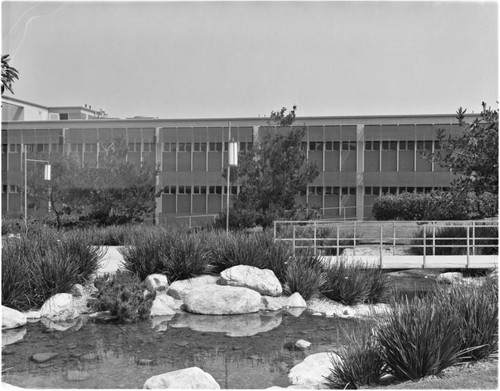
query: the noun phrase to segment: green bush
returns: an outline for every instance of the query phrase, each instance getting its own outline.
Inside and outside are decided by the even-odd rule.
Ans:
[[[45,233],[39,232],[29,237],[23,236],[19,239],[10,239],[4,240],[2,248],[2,304],[6,306],[20,310],[39,308],[48,298],[57,293],[68,293],[74,284],[84,284],[97,271],[99,259],[102,254],[97,248],[93,247],[86,236],[79,233],[71,233],[56,235],[49,229]]]
[[[460,323],[460,332],[462,344],[460,349],[466,352],[466,359],[477,360],[486,358],[492,354],[498,352],[498,286],[497,281],[488,278],[481,286],[471,285],[463,286],[455,285],[449,290],[437,291],[435,299],[447,306],[454,308],[458,311]]]
[[[435,244],[434,255],[467,255],[467,228],[463,227],[449,226],[451,227],[437,228],[435,232]],[[475,232],[476,255],[493,255],[498,254],[498,227],[486,227],[476,226]],[[424,251],[423,245],[424,241],[423,237],[424,233],[424,229],[426,229],[425,251],[426,255],[433,255],[433,247],[432,230],[428,227],[420,230],[415,234],[414,238],[411,242],[411,253],[415,255],[423,255]],[[472,238],[472,230],[469,228],[469,234]],[[494,246],[492,247],[480,247],[482,246]]]
[[[326,281],[320,289],[321,293],[330,299],[341,303],[345,305],[352,305],[364,303],[377,303],[385,301],[388,297],[390,293],[389,283],[386,275],[381,269],[371,268],[359,262],[350,263],[342,262],[333,262],[325,269],[325,275]]]
[[[124,269],[134,274],[137,274],[142,281],[149,275],[155,273],[164,274],[168,273],[168,266],[166,262],[166,257],[170,250],[173,239],[173,232],[160,228],[147,230],[145,232],[132,238],[132,242],[131,246],[127,246],[119,250],[124,259]]]
[[[380,345],[380,353],[389,370],[398,380],[415,380],[425,376],[436,375],[446,368],[459,362],[463,353],[461,349],[462,345],[460,330],[461,321],[459,312],[453,307],[435,300],[431,294],[421,298],[415,298],[411,300],[406,300],[396,303],[392,303],[393,311],[382,319],[381,319],[376,331],[377,338]]]
[[[180,280],[190,278],[204,274],[209,273],[211,269],[211,255],[204,233],[194,234],[178,233],[172,239],[167,254],[164,255],[163,262],[166,267],[165,273],[170,281]]]
[[[332,358],[332,365],[330,373],[326,379],[325,387],[333,389],[357,389],[363,386],[372,386],[377,384],[385,371],[385,364],[380,355],[380,347],[374,337],[370,335],[364,334],[360,337],[356,337],[356,334],[352,333],[347,335],[348,339],[348,345],[342,347],[336,352],[340,358],[339,360]]]
[[[97,297],[93,304],[94,310],[99,311],[110,311],[112,315],[117,317],[119,322],[136,322],[140,320],[148,319],[150,315],[150,311],[155,295],[150,293],[144,294],[146,287],[137,275],[129,272],[124,272],[118,271],[115,275],[111,276],[107,275],[96,278],[95,285],[98,290]]]
[[[286,270],[285,286],[284,289],[285,293],[290,295],[297,292],[306,300],[310,299],[323,286],[326,281],[324,273],[324,268],[319,257],[308,255],[304,255],[293,259],[288,263]]]

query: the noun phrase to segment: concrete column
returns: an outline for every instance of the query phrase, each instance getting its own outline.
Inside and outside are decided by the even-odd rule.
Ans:
[[[357,125],[357,140],[356,153],[357,157],[356,172],[356,220],[363,220],[364,214],[364,148],[365,150],[364,143],[364,125]]]

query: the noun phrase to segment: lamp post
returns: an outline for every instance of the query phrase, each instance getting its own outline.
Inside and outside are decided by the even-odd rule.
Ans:
[[[25,173],[24,182],[24,216],[26,231],[28,230],[27,219],[27,162],[41,163],[45,163],[44,172],[44,179],[50,182],[51,178],[51,166],[49,161],[44,160],[28,159],[27,156],[27,149],[25,144],[24,146],[24,169]],[[49,201],[49,212],[50,210],[50,199]]]
[[[227,182],[227,197],[226,226],[226,234],[229,235],[229,210],[230,200],[229,200],[231,192],[230,187],[230,170],[231,166],[238,166],[238,142],[231,140],[231,123],[229,123],[229,133],[228,154],[228,159]]]

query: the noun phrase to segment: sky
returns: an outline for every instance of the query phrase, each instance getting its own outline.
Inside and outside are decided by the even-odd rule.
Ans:
[[[2,53],[11,55],[11,65],[19,70],[20,78],[13,86],[15,97],[47,106],[77,106],[90,105],[95,109],[103,109],[112,117],[151,116],[161,118],[267,117],[272,110],[297,105],[297,116],[391,115],[455,113],[458,107],[467,107],[469,112],[480,112],[482,101],[497,107],[498,95],[498,2],[336,2],[267,2],[32,2],[2,1]]]

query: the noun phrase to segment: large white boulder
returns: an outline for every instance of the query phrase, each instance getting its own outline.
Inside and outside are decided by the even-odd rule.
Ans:
[[[27,318],[26,315],[14,309],[2,305],[2,329],[10,329],[24,326],[27,322]]]
[[[185,309],[189,312],[210,315],[228,315],[258,312],[261,306],[261,295],[257,292],[248,288],[216,285],[207,285],[191,290],[188,294],[184,296],[184,303]]]
[[[143,389],[220,389],[219,385],[212,376],[201,369],[197,367],[192,367],[183,369],[151,377],[144,384]]]
[[[158,316],[162,316],[175,315],[175,312],[173,308],[175,305],[175,301],[172,296],[165,295],[157,295],[152,304],[150,312],[150,316],[153,317]]]
[[[168,323],[171,328],[188,328],[195,331],[202,332],[224,333],[228,336],[233,337],[246,337],[269,331],[278,327],[282,321],[282,317],[281,313],[275,313],[269,316],[259,313],[245,314],[241,315],[223,316],[201,315],[195,314],[183,313],[178,315]]]
[[[298,385],[302,388],[313,389],[323,389],[326,381],[325,377],[326,377],[330,374],[330,370],[333,366],[332,361],[340,361],[340,357],[334,353],[318,353],[306,357],[304,361],[291,368],[288,377],[289,382],[294,385]]]
[[[285,307],[289,307],[291,308],[298,307],[303,308],[307,307],[307,303],[306,302],[300,294],[301,293],[296,292],[287,298],[286,304],[285,302]]]
[[[147,276],[145,280],[146,287],[148,291],[153,292],[157,290],[167,290],[169,284],[167,276],[166,276],[162,274],[152,274],[148,276]]]
[[[170,285],[168,289],[167,294],[177,299],[183,300],[185,295],[188,294],[191,290],[199,287],[203,287],[207,285],[215,285],[220,278],[216,276],[205,275],[197,277],[183,280],[178,280],[174,282]]]
[[[68,319],[72,319],[78,316],[78,311],[75,309],[74,304],[73,296],[68,293],[59,293],[49,298],[41,307],[40,312],[41,317],[45,317],[51,319],[64,320]]]
[[[227,269],[222,272],[220,283],[224,285],[228,285],[248,288],[256,291],[263,295],[272,296],[280,296],[282,293],[282,286],[272,270],[266,269],[260,269],[252,266],[242,265],[238,265]]]
[[[462,273],[458,272],[445,272],[447,273],[442,273],[437,276],[436,281],[438,283],[452,284],[457,283],[461,283],[463,279],[463,277]]]
[[[2,348],[7,345],[13,344],[23,339],[26,334],[27,330],[24,326],[23,328],[9,329],[2,330],[2,337],[1,335],[2,343]]]

